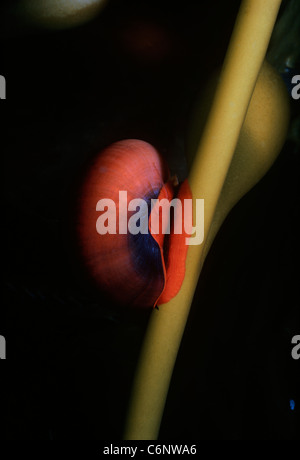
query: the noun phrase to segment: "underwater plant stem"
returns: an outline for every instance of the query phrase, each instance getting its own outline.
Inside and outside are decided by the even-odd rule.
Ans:
[[[124,434],[125,440],[152,440],[157,439],[174,366],[197,284],[203,263],[203,249],[212,221],[216,207],[237,143],[240,132],[265,54],[282,0],[243,0],[236,21],[224,62],[219,82],[211,109],[191,170],[189,182],[193,196],[195,216],[195,199],[204,199],[205,212],[204,233],[204,242],[200,245],[192,245],[188,248],[185,277],[179,293],[170,301],[152,312],[146,333],[136,373]]]

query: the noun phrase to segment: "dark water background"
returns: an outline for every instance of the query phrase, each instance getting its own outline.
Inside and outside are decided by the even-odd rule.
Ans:
[[[1,101],[2,128],[1,132],[2,184],[2,291],[3,296],[0,333],[6,337],[8,366],[6,400],[8,404],[7,439],[120,439],[134,370],[149,312],[124,312],[93,291],[81,280],[74,263],[67,224],[74,194],[73,186],[86,161],[108,144],[122,138],[141,138],[155,145],[168,160],[172,170],[182,178],[187,174],[184,154],[189,115],[196,96],[212,71],[222,63],[240,1],[195,2],[188,0],[178,5],[165,1],[111,1],[95,20],[83,26],[63,31],[47,31],[23,25],[10,12],[1,14],[1,73],[7,79],[7,101]],[[161,429],[160,439],[299,439],[299,419],[300,397],[299,362],[291,358],[291,337],[300,333],[299,312],[299,152],[295,143],[288,140],[276,163],[265,177],[231,212],[217,237],[208,257],[200,279],[174,373]],[[300,102],[291,101],[293,120],[297,114]],[[291,411],[290,400],[295,400],[295,408]]]

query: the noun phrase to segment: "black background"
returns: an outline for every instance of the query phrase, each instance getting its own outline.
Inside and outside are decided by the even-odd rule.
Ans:
[[[182,179],[186,172],[184,149],[190,114],[195,97],[214,69],[222,63],[240,1],[193,2],[125,1],[111,0],[95,20],[74,29],[53,31],[25,25],[9,11],[1,15],[1,73],[7,80],[7,100],[2,102],[1,157],[4,161],[2,203],[3,321],[1,316],[0,333],[6,337],[8,386],[4,395],[8,406],[7,439],[120,439],[135,365],[149,313],[124,311],[93,291],[81,279],[73,257],[68,221],[75,197],[75,184],[86,162],[109,143],[124,138],[141,138],[155,145]],[[298,254],[299,248],[299,153],[293,142],[287,141],[277,161],[265,177],[231,212],[216,239],[203,269],[175,369],[160,433],[160,439],[299,439],[299,363],[291,358],[291,338],[299,332]],[[297,115],[297,102],[291,100],[293,118]],[[290,399],[295,400],[295,411],[290,410]],[[143,35],[143,30],[153,31],[150,37]]]

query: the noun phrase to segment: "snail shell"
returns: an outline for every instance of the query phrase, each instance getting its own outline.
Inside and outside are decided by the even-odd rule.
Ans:
[[[191,193],[186,180],[179,188],[175,185],[165,162],[155,148],[142,140],[130,139],[116,142],[105,149],[94,159],[85,176],[80,190],[77,217],[77,235],[81,258],[89,274],[99,287],[120,304],[145,307],[154,306],[158,303],[164,303],[174,296],[179,290],[184,277],[187,246],[185,242],[186,234],[184,228],[181,234],[175,234],[165,235],[161,233],[152,235],[151,228],[150,200],[166,198],[170,201],[175,195],[183,203],[183,198],[191,198]],[[147,225],[147,233],[132,234],[129,232],[122,234],[118,219],[119,209],[119,191],[127,191],[127,204],[137,198],[141,198],[147,202],[148,211],[140,220],[140,225]],[[97,203],[103,199],[109,199],[116,203],[116,233],[98,234],[96,224],[99,214]],[[128,211],[128,220],[132,216],[132,212]]]

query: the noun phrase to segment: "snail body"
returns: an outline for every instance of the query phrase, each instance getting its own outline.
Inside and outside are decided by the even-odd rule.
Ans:
[[[151,201],[165,199],[170,202],[174,196],[181,200],[192,197],[186,180],[180,188],[174,184],[167,165],[156,149],[146,142],[134,139],[115,142],[101,152],[90,165],[80,188],[76,227],[81,258],[89,274],[98,286],[120,304],[135,306],[155,306],[158,302],[162,304],[177,293],[183,280],[187,247],[184,240],[186,236],[185,230],[180,234],[165,234],[161,231],[155,234],[151,229]],[[128,231],[130,220],[134,220],[136,225],[142,231],[134,232]],[[142,199],[146,204],[146,210],[135,204]],[[126,220],[121,220],[122,209],[126,209]],[[105,225],[109,227],[110,223],[114,224],[111,232],[105,230]]]

